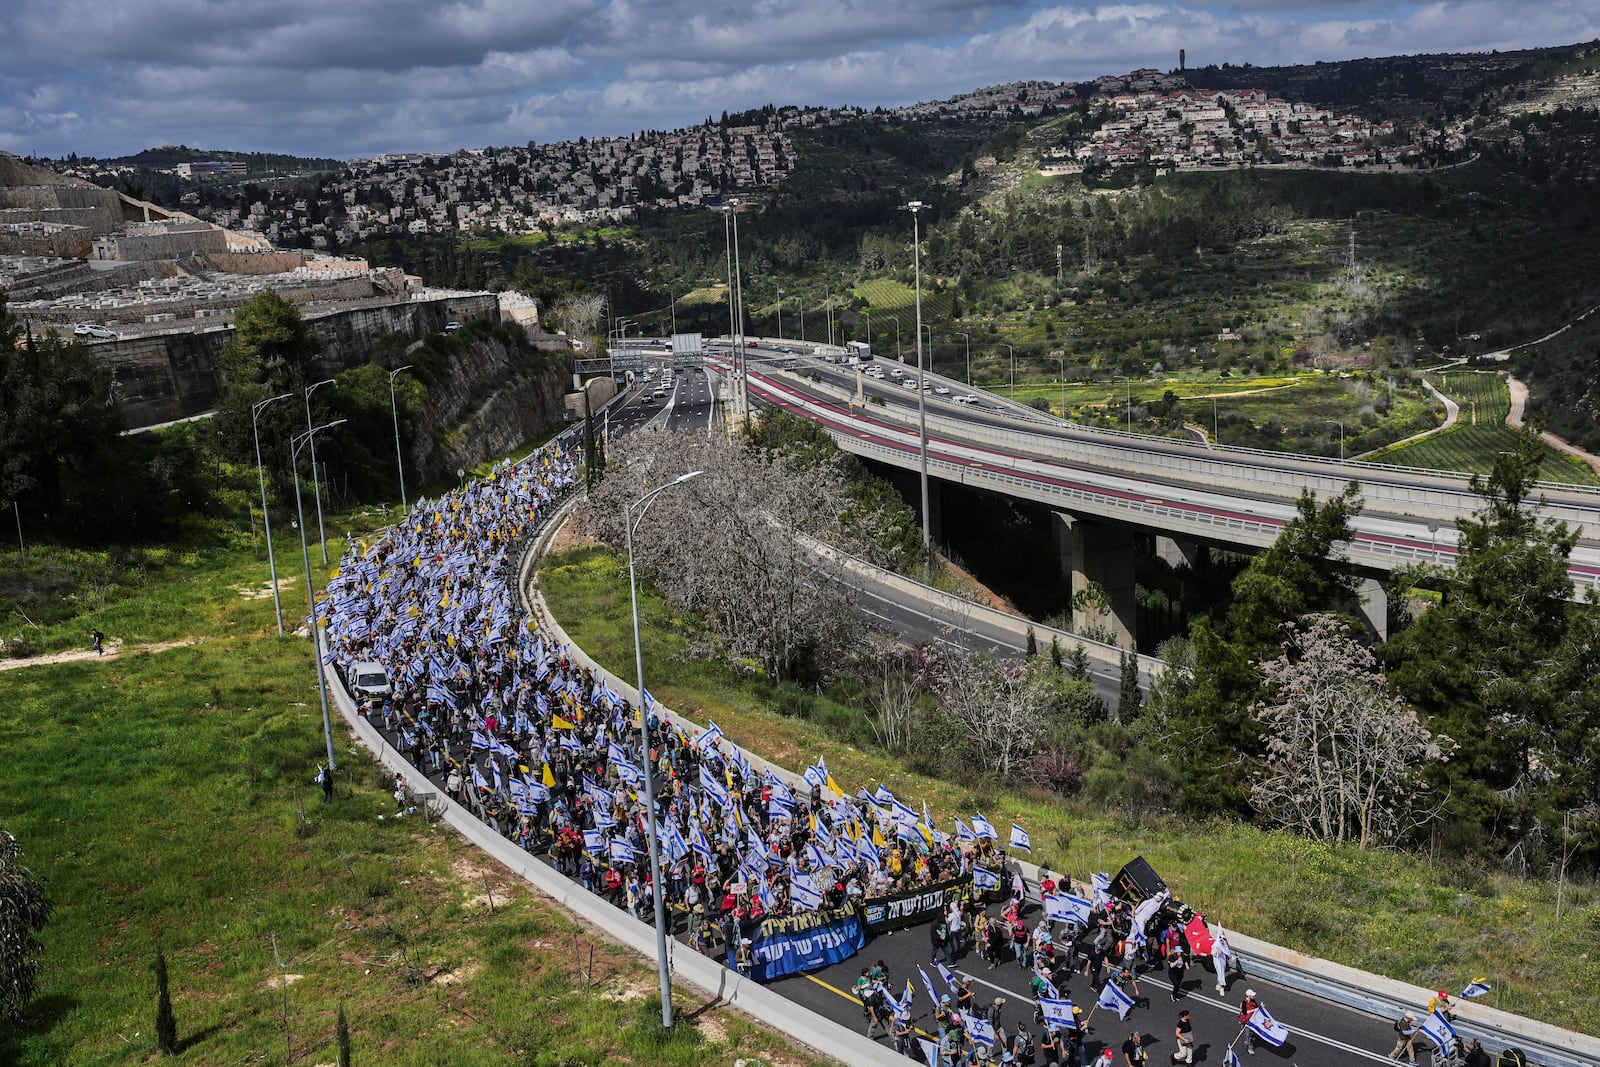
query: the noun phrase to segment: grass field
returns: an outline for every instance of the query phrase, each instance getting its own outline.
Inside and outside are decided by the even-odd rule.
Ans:
[[[264,563],[245,547],[174,560],[94,618],[114,639],[198,639],[200,643],[163,652],[26,667],[0,673],[0,823],[17,836],[27,865],[46,882],[56,913],[45,929],[42,986],[20,1029],[0,1031],[0,1063],[22,1067],[145,1063],[155,1058],[153,957],[159,945],[167,956],[182,1052],[175,1063],[332,1063],[335,1014],[343,1004],[351,1024],[355,1064],[727,1064],[744,1055],[787,1066],[811,1062],[779,1037],[729,1013],[705,1010],[665,1037],[660,1030],[653,964],[602,940],[491,864],[447,829],[393,819],[394,803],[375,764],[337,731],[340,771],[336,800],[325,807],[310,781],[324,748],[308,639],[276,635]],[[50,630],[82,647],[90,620],[77,616]],[[284,591],[288,615],[305,608],[302,586]],[[707,1007],[704,998],[679,990],[682,1013]],[[593,951],[593,981],[579,981],[576,961]],[[0,555],[0,575],[21,565],[12,552]]]
[[[873,320],[874,346],[893,342],[894,319],[901,320],[901,344],[908,349],[913,347],[916,309],[916,293],[914,287],[891,279],[877,279],[857,284],[855,295],[868,304],[866,316]],[[950,321],[955,297],[950,291],[938,291],[925,279],[922,294],[923,325]]]
[[[1515,449],[1520,434],[1504,424],[1511,405],[1505,380],[1495,371],[1449,371],[1430,376],[1436,387],[1460,404],[1459,424],[1449,430],[1371,457],[1371,462],[1459,472],[1485,474],[1491,470],[1498,453]],[[1549,482],[1600,486],[1600,476],[1585,464],[1546,447],[1540,466],[1539,479]]]
[[[1434,988],[1459,988],[1470,978],[1490,976],[1498,1006],[1585,1032],[1600,1030],[1600,897],[1592,881],[1567,886],[1567,911],[1558,923],[1554,917],[1555,886],[1545,882],[1523,882],[1476,869],[1435,867],[1420,857],[1331,847],[1283,833],[1268,833],[1233,823],[1194,824],[1171,816],[1139,816],[1105,809],[1089,801],[1060,803],[988,780],[953,782],[922,777],[874,749],[863,713],[821,699],[801,700],[692,657],[692,627],[651,596],[641,595],[648,685],[664,704],[703,721],[713,717],[730,739],[787,766],[805,766],[821,754],[847,791],[882,782],[898,795],[926,799],[937,820],[980,809],[993,821],[1013,818],[1031,830],[1035,861],[1082,877],[1142,854],[1185,901],[1227,926],[1320,956]],[[614,554],[577,548],[545,562],[539,580],[553,612],[576,642],[614,671],[631,677],[632,646],[626,583]],[[806,714],[780,715],[780,706]]]

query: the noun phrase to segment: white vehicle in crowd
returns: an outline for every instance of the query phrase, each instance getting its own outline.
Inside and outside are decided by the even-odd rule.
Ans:
[[[350,666],[348,673],[352,695],[358,700],[365,697],[380,701],[388,698],[392,693],[392,687],[386,670],[381,663],[373,661],[357,661]]]

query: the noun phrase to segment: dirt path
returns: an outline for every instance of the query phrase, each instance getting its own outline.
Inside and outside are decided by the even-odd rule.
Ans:
[[[1423,431],[1377,449],[1352,457],[1357,461],[1442,433],[1455,425],[1459,418],[1459,404],[1436,388],[1428,379],[1424,376],[1421,380],[1424,387],[1446,407],[1446,420],[1439,426],[1432,429]]]
[[[1528,386],[1513,376],[1507,375],[1507,382],[1510,399],[1510,409],[1506,418],[1506,425],[1515,430],[1521,430],[1524,425],[1524,417],[1529,396]],[[1600,457],[1575,446],[1550,431],[1541,432],[1541,440],[1558,451],[1581,460],[1593,470],[1600,474]]]
[[[91,649],[54,653],[33,657],[0,659],[0,671],[19,669],[34,666],[85,660],[114,660],[126,653],[144,652],[154,653],[201,643],[197,637],[175,641],[140,645],[125,646],[118,642],[107,642],[104,656],[99,656]]]

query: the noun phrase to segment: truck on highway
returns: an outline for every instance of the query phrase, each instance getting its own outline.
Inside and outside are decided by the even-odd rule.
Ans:
[[[850,365],[854,365],[870,361],[872,357],[869,344],[857,341],[849,341],[845,343],[846,355],[844,362]]]

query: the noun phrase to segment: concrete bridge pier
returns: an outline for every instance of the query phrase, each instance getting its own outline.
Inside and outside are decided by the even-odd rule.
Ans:
[[[1070,575],[1074,605],[1072,622],[1074,630],[1097,629],[1107,632],[1111,640],[1128,648],[1136,647],[1136,551],[1133,529],[1120,524],[1098,522],[1063,512],[1054,512],[1054,528],[1059,561],[1064,575]],[[1093,585],[1104,594],[1104,603],[1088,597],[1079,607],[1079,597]]]
[[[1198,564],[1202,546],[1198,542],[1178,539],[1158,534],[1155,538],[1155,555],[1174,570],[1191,569]]]
[[[1358,614],[1367,624],[1372,633],[1380,640],[1388,640],[1388,599],[1385,584],[1380,577],[1362,576],[1357,588],[1358,604]]]

